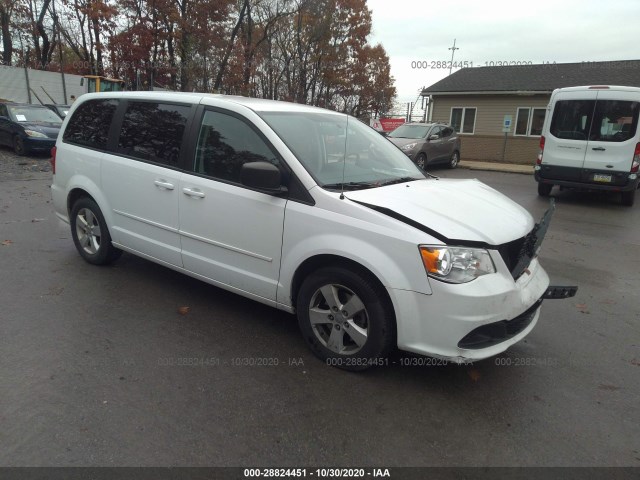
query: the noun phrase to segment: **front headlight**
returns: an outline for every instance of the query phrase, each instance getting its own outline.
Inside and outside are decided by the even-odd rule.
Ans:
[[[404,151],[408,151],[413,149],[417,146],[417,142],[412,143],[408,144],[407,144],[399,148]]]
[[[26,129],[24,131],[27,136],[35,138],[46,138],[48,137],[44,134],[40,132],[32,130]]]
[[[436,246],[419,246],[421,257],[428,275],[436,279],[451,283],[464,283],[469,282],[483,275],[497,272],[493,262],[487,250],[462,247]]]

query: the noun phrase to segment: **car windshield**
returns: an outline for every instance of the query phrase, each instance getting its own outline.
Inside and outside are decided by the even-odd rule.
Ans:
[[[391,132],[388,136],[394,138],[400,138],[417,139],[424,138],[429,130],[430,126],[422,125],[409,125],[405,124],[400,126]]]
[[[59,114],[62,118],[66,117],[70,107],[65,105],[66,106],[55,106],[56,109]]]
[[[41,122],[61,124],[62,120],[53,112],[46,107],[14,106],[9,106],[9,110],[12,117],[15,121],[22,123],[24,122],[35,123]]]
[[[354,118],[344,115],[328,113],[274,112],[265,112],[260,115],[279,136],[318,183],[322,187],[335,190],[371,188],[388,184],[422,179],[426,176],[394,145],[371,128]]]

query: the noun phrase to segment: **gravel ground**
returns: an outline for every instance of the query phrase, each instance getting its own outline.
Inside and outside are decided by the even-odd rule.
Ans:
[[[0,181],[9,180],[26,180],[47,178],[51,176],[51,166],[49,160],[49,155],[33,155],[20,157],[15,154],[7,147],[0,147]]]

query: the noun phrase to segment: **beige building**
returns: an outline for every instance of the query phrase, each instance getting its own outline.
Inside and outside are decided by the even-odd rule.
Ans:
[[[551,92],[556,88],[585,85],[620,85],[640,87],[640,60],[595,62],[464,68],[423,90],[422,95],[429,98],[429,120],[448,123],[454,127],[462,139],[461,159],[466,160],[499,161],[522,164],[534,164],[538,153],[540,136]]]

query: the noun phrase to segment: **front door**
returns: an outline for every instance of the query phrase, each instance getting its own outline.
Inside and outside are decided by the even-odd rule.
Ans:
[[[206,110],[200,125],[191,173],[184,173],[179,188],[180,230],[184,268],[220,285],[255,296],[275,301],[279,274],[286,199],[249,189],[241,184],[240,174],[243,163],[254,161],[267,161],[279,165],[279,157],[247,120],[236,114],[218,110]]]

